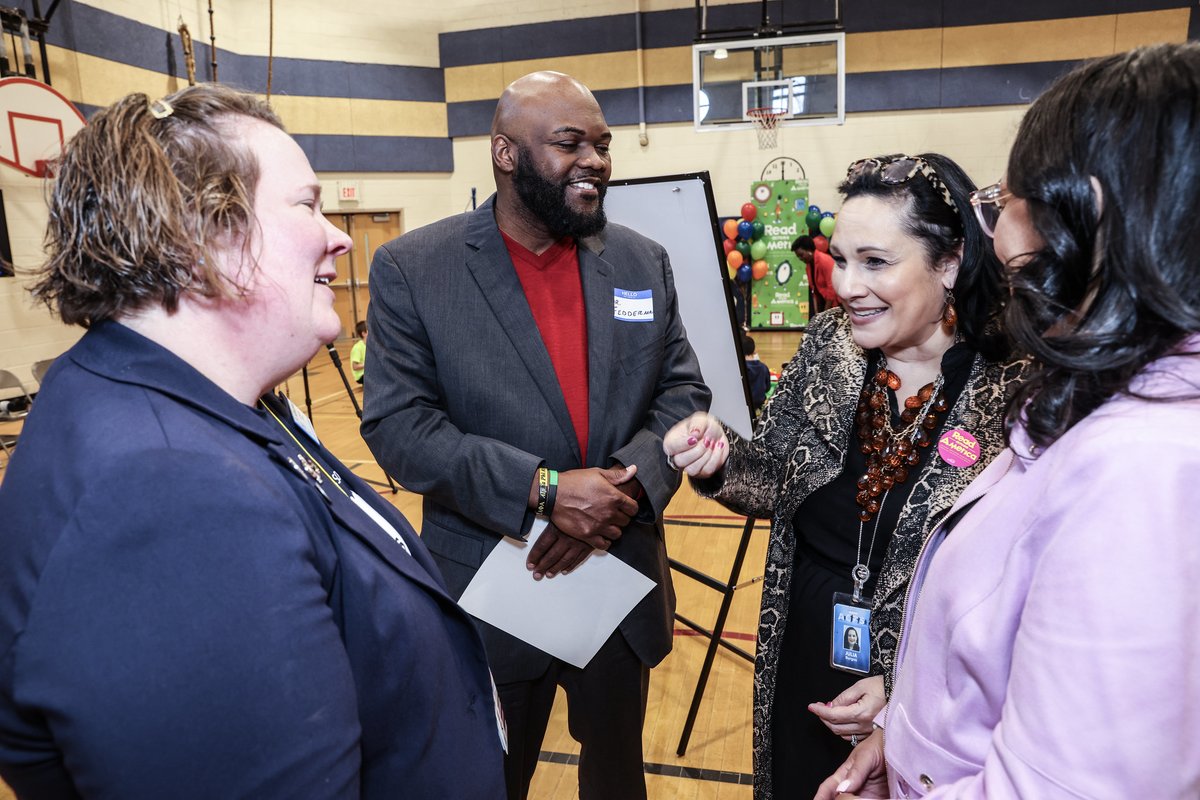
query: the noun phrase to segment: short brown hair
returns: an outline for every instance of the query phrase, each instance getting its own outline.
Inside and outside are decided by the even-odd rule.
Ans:
[[[230,118],[243,116],[283,128],[281,121],[266,103],[250,94],[215,84],[199,84],[152,102],[145,94],[131,94],[93,116],[88,125],[70,140],[52,167],[55,178],[49,201],[50,215],[44,243],[48,258],[32,291],[68,324],[90,325],[156,304],[174,312],[182,294],[190,292],[206,297],[231,296],[239,290],[220,273],[209,247],[243,238],[254,218],[253,198],[259,175],[258,161],[229,135]]]

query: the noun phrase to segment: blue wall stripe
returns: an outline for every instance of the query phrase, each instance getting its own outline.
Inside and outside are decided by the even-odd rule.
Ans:
[[[878,111],[936,107],[940,104],[941,92],[941,70],[932,69],[846,74],[846,99],[847,111]]]
[[[305,152],[315,171],[324,172],[453,172],[453,143],[447,138],[400,136],[373,136],[292,134]],[[76,103],[77,107],[87,120],[105,107]]]
[[[645,93],[646,121],[651,124],[692,121],[692,88],[690,84],[680,85],[647,87]],[[610,126],[639,124],[638,92],[636,88],[597,91],[595,95]]]
[[[108,12],[74,2],[64,2],[57,10],[47,32],[47,43],[85,54],[99,57],[150,70],[165,72],[168,49],[172,49],[172,38],[177,43],[179,38],[163,31]],[[181,70],[183,62],[181,55],[178,62]]]
[[[497,102],[496,98],[485,100],[458,102],[451,102],[447,104],[447,114],[448,136],[455,137],[485,135],[489,133]]]
[[[966,67],[941,70],[942,81],[941,104],[942,108],[1015,104],[1028,104],[1038,97],[1053,80],[1077,66],[1081,60]]]
[[[668,11],[645,13],[642,18],[642,28],[643,44],[646,49],[686,46],[690,47],[694,39],[697,17],[694,9],[678,9]],[[731,6],[715,6],[709,9],[711,27],[716,27],[712,22],[714,14]]]
[[[446,100],[441,68],[355,63],[292,58],[275,58],[272,92],[308,96],[439,102]],[[181,78],[186,75],[180,36],[90,6],[67,2],[56,12],[47,35],[47,42],[77,52]],[[267,57],[236,54],[217,47],[218,75],[222,82],[252,91],[266,92]],[[201,33],[193,30],[197,75],[200,80],[211,80],[209,46],[200,41]]]
[[[1189,7],[1190,3],[1179,0],[1007,0],[1003,3],[944,2],[944,26],[956,26],[1045,20],[1152,11]]]
[[[273,67],[272,94],[288,94],[302,96],[436,102],[445,102],[443,74],[441,69],[298,59],[277,59]],[[228,62],[218,62],[218,73],[222,82],[236,85],[247,90],[262,93],[266,92],[267,58],[259,56],[227,56],[222,52],[218,58],[229,58]]]
[[[960,2],[956,0],[944,0],[940,3],[899,3],[892,0],[859,0],[853,3],[842,3],[845,30],[852,33],[1037,21],[1140,12],[1189,7],[1187,0],[1007,0],[1003,2]]]
[[[439,59],[443,68],[476,64],[626,51],[634,48],[636,34],[633,15],[611,16],[527,24],[439,35]]]
[[[929,70],[913,70],[850,74],[846,77],[847,112],[893,111],[920,108],[951,108],[981,106],[1027,104],[1037,97],[1051,81],[1080,63],[1076,60]]]
[[[645,88],[646,121],[651,124],[692,121],[692,84],[678,85],[649,87]],[[497,100],[489,100],[454,102],[447,104],[448,129],[450,137],[489,135]],[[635,88],[596,91],[595,95],[610,126],[635,125],[639,123],[638,102],[638,92]]]
[[[648,123],[665,123],[683,121],[691,121],[693,116],[693,88],[691,84],[646,87],[646,114]],[[637,120],[633,119],[629,124],[636,124]]]
[[[1192,8],[1190,12],[1188,34],[1188,39],[1193,40],[1200,39],[1200,9],[1196,8]]]
[[[453,172],[453,142],[445,138],[298,134],[294,137],[308,157],[315,171],[321,172],[340,171],[373,172]]]

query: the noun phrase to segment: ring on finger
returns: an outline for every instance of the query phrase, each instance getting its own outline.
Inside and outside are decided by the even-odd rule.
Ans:
[[[859,736],[856,734],[852,734],[850,738],[850,743],[852,747],[856,747],[859,743]]]
[[[680,469],[675,463],[673,456],[669,454],[666,458],[667,463],[670,469],[674,471],[680,471]]]

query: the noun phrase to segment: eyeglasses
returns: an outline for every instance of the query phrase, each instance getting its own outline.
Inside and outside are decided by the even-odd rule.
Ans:
[[[906,184],[920,172],[933,189],[938,190],[946,203],[956,214],[958,210],[948,188],[930,164],[920,157],[900,156],[892,159],[884,159],[870,158],[858,160],[850,165],[847,171],[847,179],[851,180],[870,172],[878,172],[881,180],[885,185],[898,186]]]
[[[976,190],[969,195],[970,202],[985,234],[990,238],[994,237],[995,227],[1002,211],[1013,195],[1003,187],[1002,183],[996,183],[989,186]]]

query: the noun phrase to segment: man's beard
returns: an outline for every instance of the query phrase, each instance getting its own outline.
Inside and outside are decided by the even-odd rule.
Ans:
[[[600,198],[596,210],[590,213],[580,213],[568,206],[566,199],[567,185],[546,179],[533,164],[533,160],[525,150],[521,148],[518,152],[517,166],[514,175],[514,187],[518,196],[531,213],[556,237],[569,235],[578,239],[593,235],[603,230],[607,222],[603,206],[606,189],[598,176],[595,183]]]

